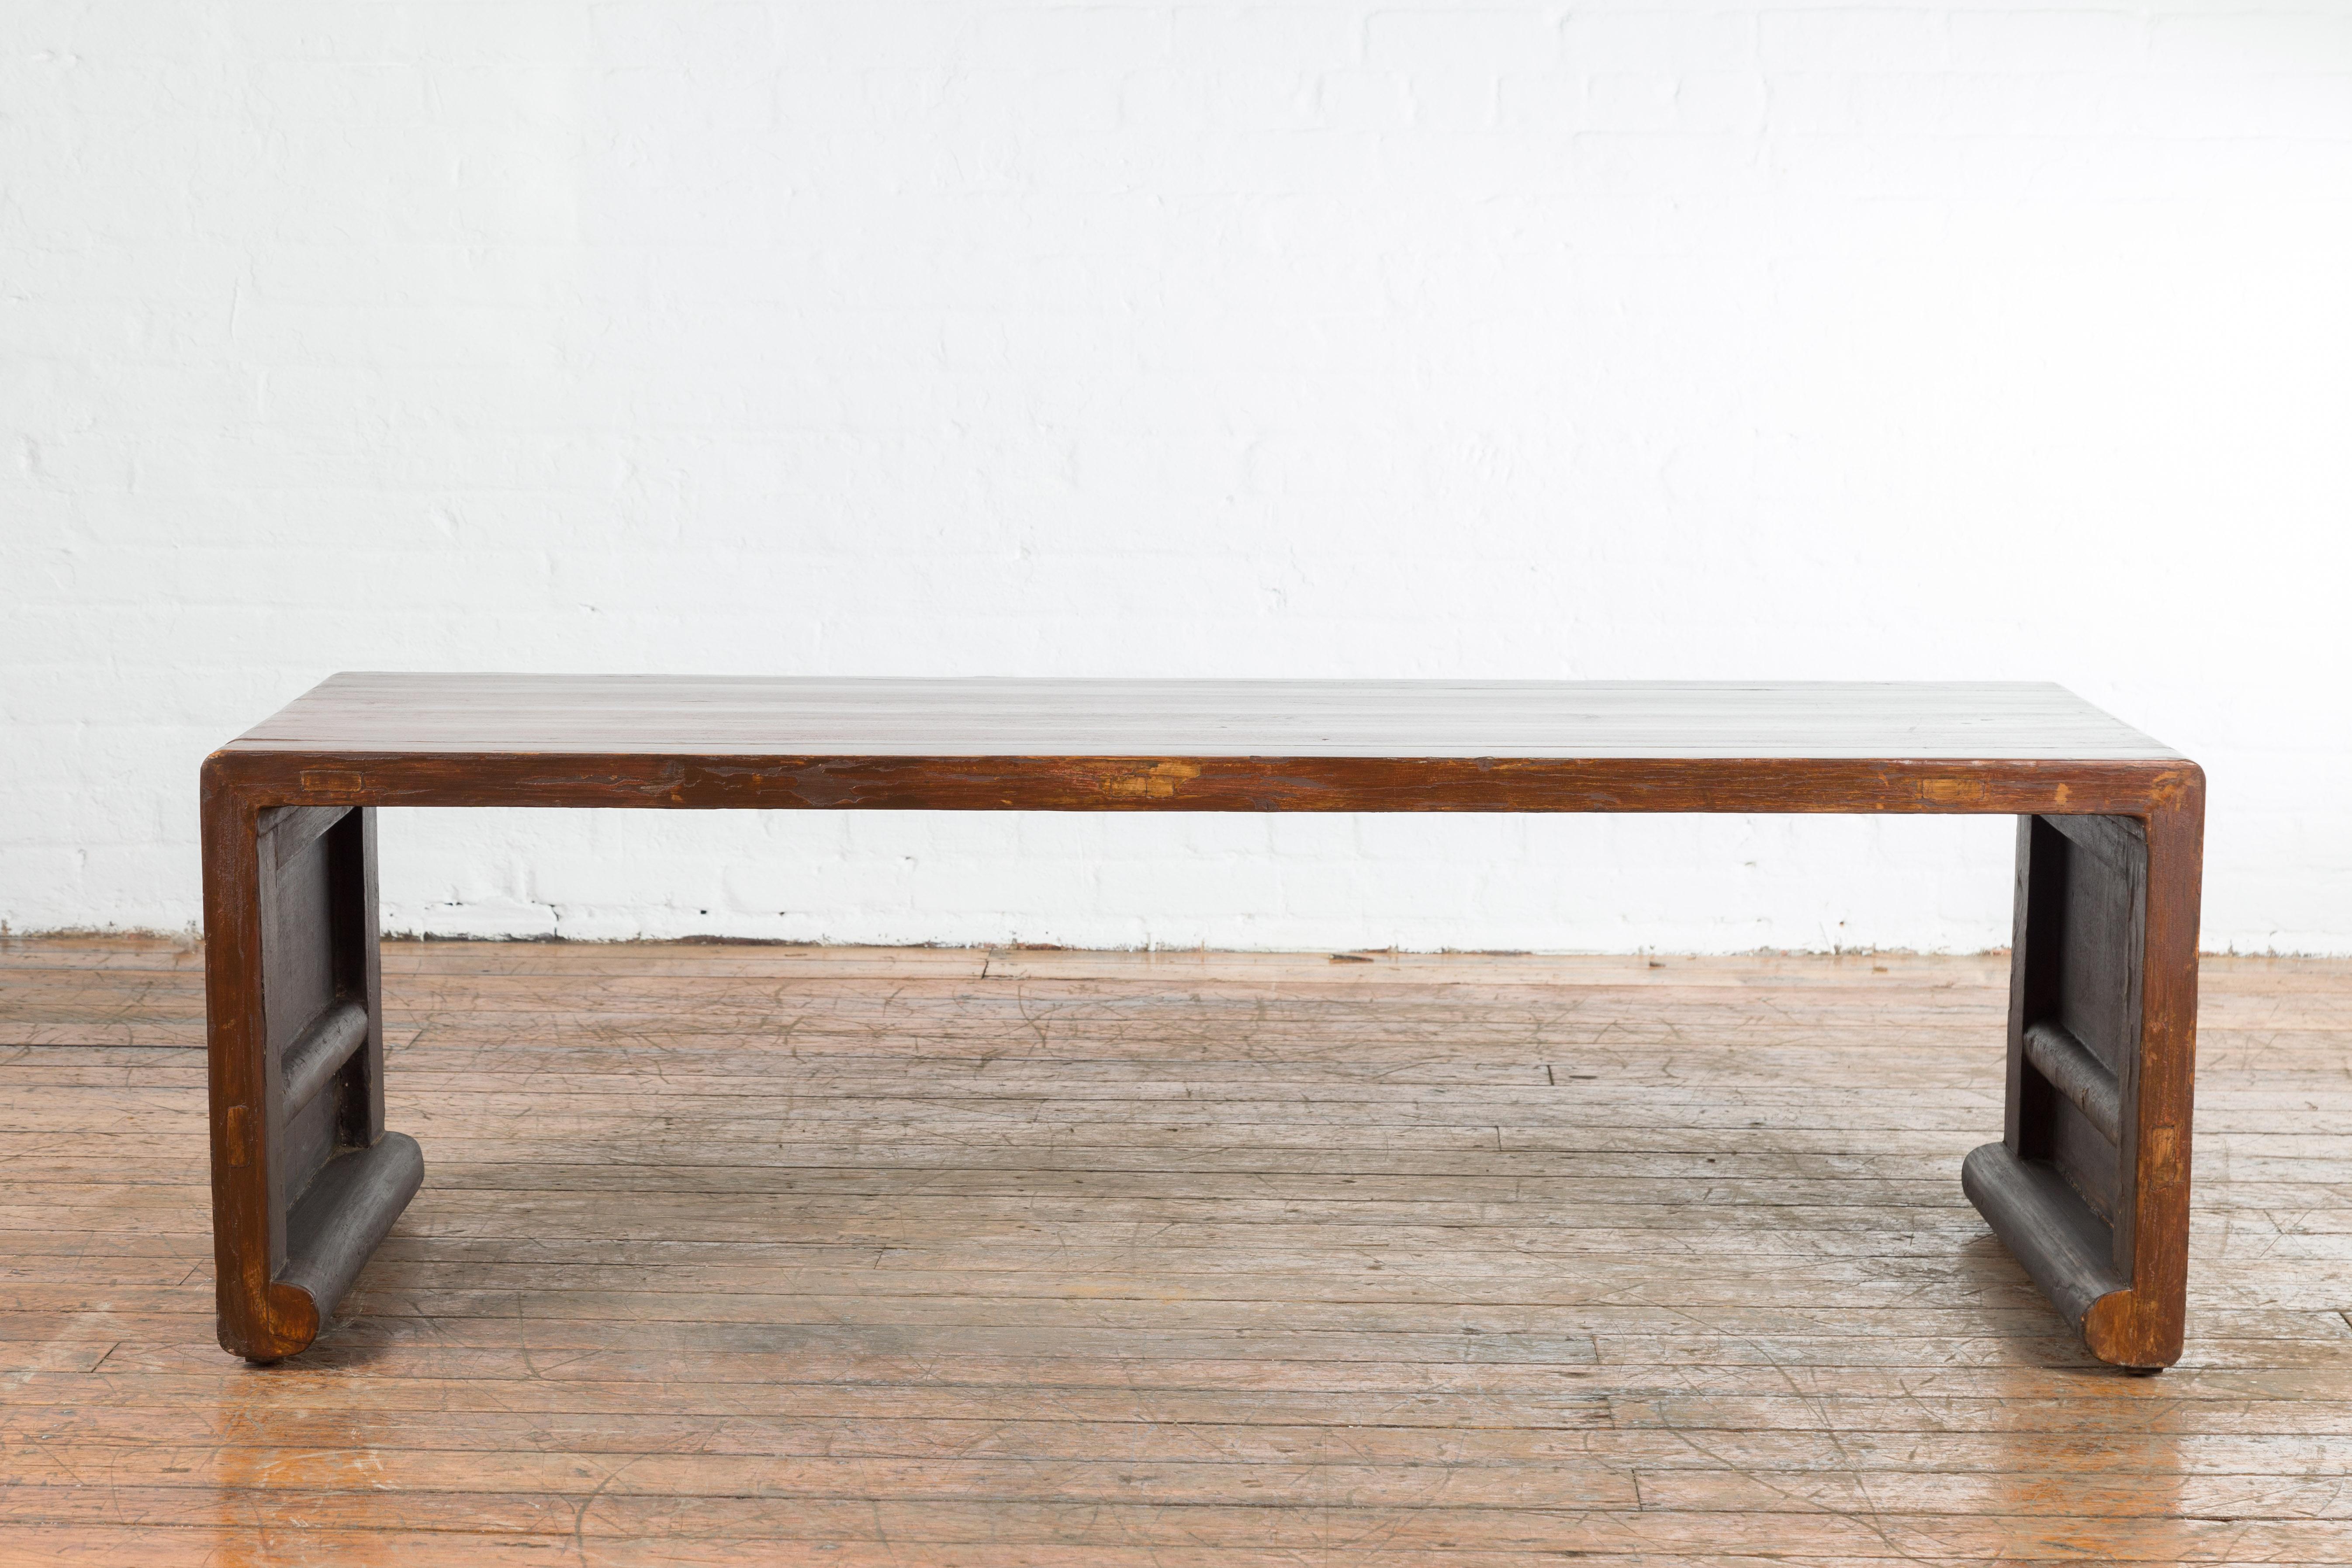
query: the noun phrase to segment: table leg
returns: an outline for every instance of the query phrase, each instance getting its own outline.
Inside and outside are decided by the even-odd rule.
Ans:
[[[412,1138],[384,1131],[373,811],[358,807],[257,807],[206,771],[203,799],[209,1091],[219,1341],[226,1349],[257,1362],[275,1361],[308,1347],[423,1179],[422,1155]]]
[[[2004,1142],[1974,1150],[1963,1166],[1964,1190],[2042,1289],[2079,1331],[2090,1353],[2115,1365],[2156,1370],[2179,1359],[2184,1327],[2202,810],[2201,791],[2192,791],[2145,816],[2031,816],[2020,818]]]

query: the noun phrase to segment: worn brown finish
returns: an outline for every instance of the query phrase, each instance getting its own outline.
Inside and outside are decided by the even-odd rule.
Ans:
[[[469,675],[337,676],[206,761],[205,777],[224,1345],[260,1360],[299,1352],[422,1174],[413,1143],[381,1128],[379,1046],[353,1054],[338,1094],[300,1103],[339,1024],[331,1009],[372,994],[353,958],[373,930],[372,811],[376,805],[950,810],[1895,812],[2016,814],[2064,849],[2021,850],[2020,910],[2046,909],[2021,942],[2008,1139],[1973,1157],[1968,1190],[2102,1358],[2139,1367],[2167,1365],[2180,1351],[2201,774],[2196,765],[2055,687],[2021,685],[1440,682],[867,681]],[[2068,1041],[2114,1078],[2111,1092],[2063,1050]]]
[[[370,1253],[422,1183],[422,1163],[413,1140],[384,1130],[373,812],[367,808],[257,805],[220,786],[208,770],[202,798],[204,840],[218,1336],[223,1347],[255,1360],[275,1360],[309,1345]]]
[[[2032,683],[909,679],[349,673],[333,677],[239,739],[235,749],[318,753],[897,757],[1547,758],[1723,760],[1727,758],[2179,761],[2178,754],[2054,685]]]
[[[2008,1108],[2004,1142],[1975,1151],[1964,1170],[1969,1193],[2054,1300],[2079,1320],[2093,1352],[2117,1364],[2151,1368],[2171,1364],[2182,1349],[2189,1131],[2194,1070],[2194,952],[2202,788],[2189,789],[2142,818],[2107,816],[2021,817],[2011,1004]]]
[[[161,944],[84,938],[0,946],[0,1563],[890,1564],[1600,1563],[1616,1568],[1952,1563],[2342,1563],[2352,1338],[2341,1313],[2352,1256],[2352,962],[2207,960],[2191,1334],[2181,1363],[2157,1380],[2097,1366],[1952,1187],[1950,1167],[2000,1113],[2004,959],[1351,956],[395,942],[383,950],[393,1124],[431,1130],[435,1175],[310,1352],[257,1375],[215,1349],[205,1169],[202,956]]]

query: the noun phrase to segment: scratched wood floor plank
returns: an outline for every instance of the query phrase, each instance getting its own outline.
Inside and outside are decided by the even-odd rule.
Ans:
[[[1998,956],[1682,959],[776,948],[720,944],[387,943],[392,1121],[425,1143],[428,1183],[316,1350],[286,1367],[248,1370],[211,1344],[199,952],[166,942],[0,939],[0,1563],[456,1563],[967,1564],[1606,1564],[2352,1562],[2352,963],[2221,959],[2205,969],[2189,1352],[2160,1378],[2129,1378],[2087,1362],[1958,1194],[1958,1157],[1998,1131],[2005,963]]]

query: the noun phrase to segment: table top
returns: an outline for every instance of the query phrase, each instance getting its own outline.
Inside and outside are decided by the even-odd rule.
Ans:
[[[1643,682],[980,679],[831,679],[365,672],[336,674],[228,745],[228,752],[340,756],[929,757],[1391,758],[2015,761],[2167,761],[2180,755],[2053,683]]]

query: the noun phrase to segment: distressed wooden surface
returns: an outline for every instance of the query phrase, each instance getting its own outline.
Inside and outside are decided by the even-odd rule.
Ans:
[[[2060,688],[2043,683],[1803,683],[788,679],[344,672],[323,683],[205,759],[204,787],[241,810],[340,805],[1120,811],[1875,812],[2147,816],[2202,795],[2201,769]]]
[[[1074,756],[1196,757],[2179,760],[2179,753],[2051,683],[879,679],[347,672],[334,675],[231,743],[231,750],[331,753],[825,755],[958,758]]]
[[[433,1147],[431,1177],[317,1348],[272,1370],[237,1365],[212,1343],[200,957],[165,945],[95,939],[0,943],[0,1563],[1493,1564],[1968,1562],[2352,1563],[2352,963],[2208,960],[2203,972],[2189,1352],[2162,1377],[2133,1378],[2091,1363],[1964,1201],[1953,1171],[2001,1115],[2006,960],[1370,957],[394,942],[383,951],[392,1116]]]

